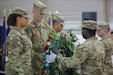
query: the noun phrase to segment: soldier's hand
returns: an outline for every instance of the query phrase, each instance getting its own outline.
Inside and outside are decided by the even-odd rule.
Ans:
[[[46,59],[47,63],[51,63],[55,62],[56,57],[57,55],[51,51],[50,50],[50,55],[46,55]]]

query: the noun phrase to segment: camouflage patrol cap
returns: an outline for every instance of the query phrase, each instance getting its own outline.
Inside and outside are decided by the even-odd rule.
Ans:
[[[42,2],[38,1],[37,1],[33,4],[33,8],[37,10],[42,14],[45,14],[46,12],[46,7]]]
[[[57,16],[55,15],[60,15],[61,17],[61,13],[60,13],[57,11],[52,13],[52,17]]]
[[[101,23],[97,25],[97,30],[105,29],[106,28],[110,29],[110,25],[107,23]]]
[[[13,12],[12,13],[12,14],[16,14],[23,15],[27,14],[27,10],[17,7],[15,7]]]
[[[52,19],[62,24],[63,26],[64,24],[64,20],[62,16],[58,15],[55,15],[51,18],[54,18]]]
[[[88,28],[86,29],[96,30],[97,25],[96,21],[90,20],[87,20],[83,21],[82,29],[83,28]]]

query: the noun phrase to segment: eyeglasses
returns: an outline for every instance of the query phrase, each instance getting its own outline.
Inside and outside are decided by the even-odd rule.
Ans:
[[[23,17],[28,20],[28,17],[24,16]]]
[[[40,13],[40,15],[45,15],[42,13]]]

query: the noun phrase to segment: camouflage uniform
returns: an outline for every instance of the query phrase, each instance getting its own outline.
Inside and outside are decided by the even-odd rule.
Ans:
[[[5,67],[6,73],[6,75],[32,75],[31,59],[31,55],[32,43],[30,39],[28,39],[28,37],[26,35],[24,30],[21,30],[16,27],[13,27],[8,36],[7,35],[6,46],[8,54],[8,56],[9,60],[7,62]]]
[[[112,40],[109,35],[107,37],[103,38],[100,40],[103,44],[105,48],[105,53],[104,66],[105,71],[106,75],[113,75],[113,66],[111,60],[113,59],[111,59],[113,47],[113,43]],[[106,30],[107,28],[110,29],[110,28],[109,24],[106,24],[102,23],[104,24],[100,24],[97,26],[97,30],[100,30],[105,28]]]
[[[45,71],[46,73],[44,66],[44,58],[42,54],[43,54],[43,49],[46,44],[47,40],[49,36],[52,32],[50,26],[48,26],[48,24],[44,21],[38,21],[33,18],[30,22],[28,26],[27,26],[25,30],[27,34],[31,40],[33,44],[32,57],[32,63],[33,71],[34,75],[44,75]],[[47,8],[46,7],[42,2],[38,1],[34,3],[33,8],[37,10],[38,12],[43,13],[45,12],[43,11]]]
[[[91,37],[89,38],[82,44],[78,47],[76,51],[73,55],[72,57],[65,57],[57,56],[57,61],[61,62],[60,63],[61,68],[63,65],[63,67],[72,68],[78,65],[81,65],[81,74],[84,75],[104,75],[103,69],[102,65],[103,67],[104,54],[105,56],[104,50],[105,50],[102,43],[98,41],[96,37]],[[97,26],[96,22],[92,21],[84,21],[82,27],[83,28],[91,29],[92,30],[96,30],[96,24]]]
[[[64,25],[64,19],[63,19],[62,15],[60,15],[60,13],[57,12],[57,13],[56,12],[52,14],[52,20],[54,20],[56,22],[51,26],[51,31],[53,31],[53,33],[57,33],[58,35],[60,35],[61,30],[61,32]],[[52,63],[50,64],[50,67],[48,68],[50,70],[48,71],[49,72],[49,75],[53,75],[54,74],[54,75],[62,75],[62,73],[60,72],[60,70],[58,69],[58,66],[55,65],[58,65],[58,62]],[[53,72],[51,72],[51,69],[52,69]],[[61,23],[61,26],[60,26]],[[52,68],[50,69],[50,68]]]
[[[35,72],[39,73],[37,74],[40,75],[44,75],[42,74],[44,71],[44,65],[43,61],[44,61],[42,54],[43,52],[43,48],[46,44],[48,38],[51,32],[51,30],[49,26],[48,27],[47,23],[43,22],[38,22],[34,20],[32,20],[27,28],[26,27],[26,32],[28,36],[29,36],[32,41],[33,45],[33,49],[32,54],[33,54],[32,59],[32,63],[34,71]]]

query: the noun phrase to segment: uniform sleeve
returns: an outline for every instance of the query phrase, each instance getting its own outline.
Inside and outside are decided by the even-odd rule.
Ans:
[[[102,43],[106,49],[107,50],[111,50],[113,47],[112,48],[113,44],[111,38],[108,38],[101,40]]]
[[[8,37],[7,41],[6,42],[7,45],[6,46],[8,54],[8,58],[12,60],[14,59],[14,63],[15,62],[20,59],[17,58],[19,58],[21,51],[22,53],[23,48],[20,38],[17,36],[11,36],[13,37]]]
[[[83,63],[87,58],[88,57],[88,53],[85,49],[84,51],[83,48],[78,48],[76,52],[74,53],[72,57],[64,57],[58,56],[57,59],[60,64],[68,68],[72,68]]]
[[[6,46],[8,58],[8,60],[7,64],[8,62],[12,68],[13,69],[17,72],[20,73],[18,72],[23,72],[24,71],[21,66],[22,64],[21,65],[22,62],[20,58],[21,55],[19,54],[22,52],[23,48],[22,44],[19,38],[17,37],[19,36],[14,36],[10,35],[12,36],[8,36],[6,42]],[[11,64],[9,63],[13,63],[14,64]],[[13,66],[14,66],[14,67],[13,68]]]

